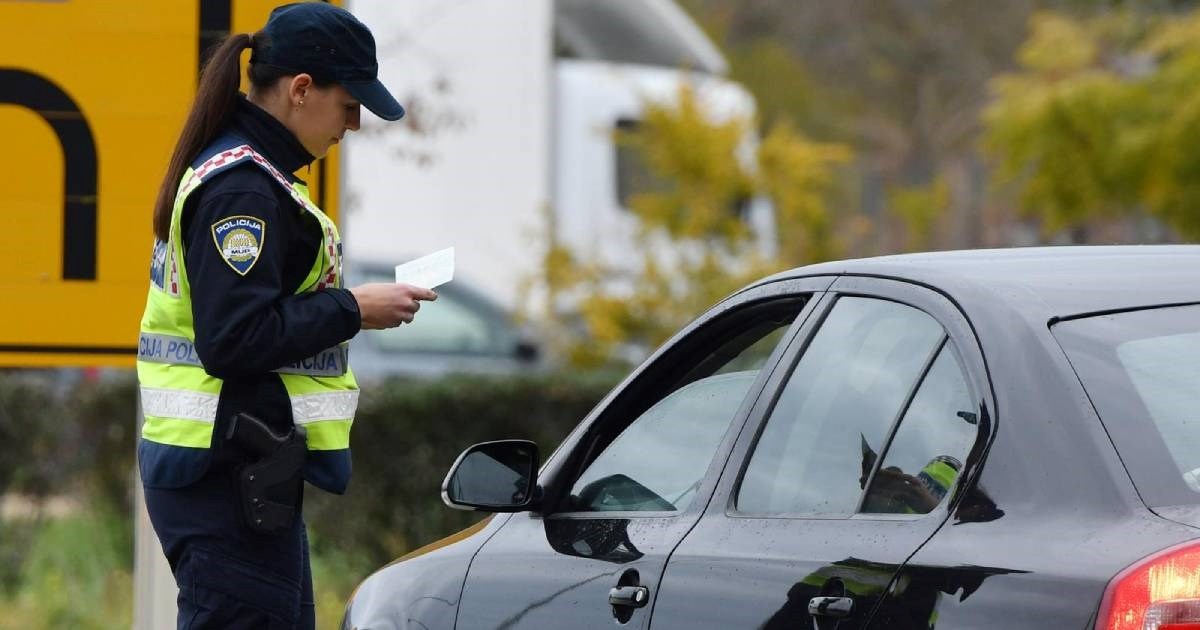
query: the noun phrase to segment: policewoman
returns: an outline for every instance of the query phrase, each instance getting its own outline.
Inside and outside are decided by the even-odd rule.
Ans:
[[[313,628],[314,608],[307,540],[301,513],[304,481],[331,493],[344,493],[351,474],[349,439],[359,390],[347,363],[346,342],[361,329],[393,327],[412,320],[422,300],[437,299],[434,291],[400,284],[373,284],[343,289],[341,243],[336,225],[311,201],[305,183],[293,175],[359,127],[361,105],[385,120],[399,120],[405,112],[378,80],[374,40],[368,29],[345,10],[320,2],[287,5],[274,10],[262,32],[231,36],[216,48],[202,72],[198,92],[171,159],[155,207],[151,285],[141,325],[138,368],[144,423],[138,453],[148,512],[179,587],[178,628]],[[249,95],[239,93],[240,53],[249,48]]]

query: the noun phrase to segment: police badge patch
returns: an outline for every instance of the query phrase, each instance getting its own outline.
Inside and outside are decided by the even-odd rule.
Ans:
[[[231,216],[213,224],[211,229],[216,247],[227,264],[239,274],[245,276],[257,262],[265,236],[265,221],[255,217],[245,216]]]

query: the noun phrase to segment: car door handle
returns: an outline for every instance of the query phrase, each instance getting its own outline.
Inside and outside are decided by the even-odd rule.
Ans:
[[[808,611],[810,615],[832,617],[840,618],[849,616],[852,612],[853,608],[853,599],[849,597],[841,597],[819,596],[811,599],[808,605]]]
[[[643,586],[620,586],[611,588],[608,599],[611,606],[624,606],[638,608],[645,606],[648,600],[648,589]]]

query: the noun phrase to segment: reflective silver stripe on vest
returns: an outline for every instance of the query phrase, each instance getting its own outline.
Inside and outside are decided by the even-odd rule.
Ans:
[[[143,411],[145,415],[150,416],[201,421],[211,423],[215,421],[219,395],[182,390],[149,387],[143,386],[141,392]],[[293,421],[296,425],[326,420],[345,420],[353,417],[357,407],[359,391],[346,391],[291,396]]]
[[[357,407],[359,394],[358,390],[299,395],[291,397],[294,424],[302,424],[319,421],[337,419],[341,420],[353,418]]]
[[[139,339],[138,352],[138,360],[150,362],[203,367],[192,341],[184,337],[142,332]],[[337,377],[346,374],[348,354],[344,346],[337,346],[323,351],[314,356],[275,370],[278,373],[298,375]]]
[[[215,422],[219,395],[206,393],[142,386],[141,391],[141,401],[144,414],[150,416],[201,421],[211,423]]]
[[[346,346],[339,345],[325,350],[314,356],[274,370],[275,372],[285,374],[317,376],[328,376],[332,377],[341,376],[346,373],[348,364],[348,352]]]

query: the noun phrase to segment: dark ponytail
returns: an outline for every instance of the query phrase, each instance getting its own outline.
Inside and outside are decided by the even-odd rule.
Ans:
[[[258,39],[258,35],[237,34],[228,37],[214,50],[202,69],[197,93],[172,155],[155,204],[153,224],[156,237],[165,242],[168,238],[175,197],[182,177],[191,162],[201,150],[214,140],[216,136],[229,122],[236,108],[240,76],[240,53]]]

